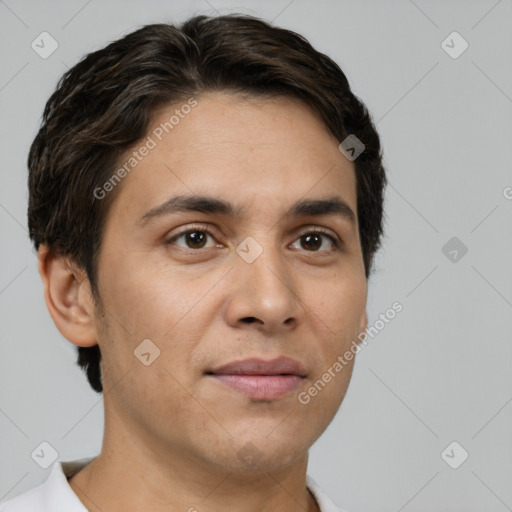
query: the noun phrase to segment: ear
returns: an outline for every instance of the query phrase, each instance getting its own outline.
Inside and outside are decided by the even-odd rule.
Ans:
[[[368,326],[368,315],[366,309],[361,317],[357,339],[357,345],[358,345],[362,344],[366,337],[366,330]]]
[[[38,268],[44,287],[44,298],[50,314],[56,326],[63,336],[77,346],[90,347],[98,344],[96,331],[94,302],[89,282],[83,270],[79,270],[71,263],[69,258],[55,254],[47,245],[40,245],[38,252]]]

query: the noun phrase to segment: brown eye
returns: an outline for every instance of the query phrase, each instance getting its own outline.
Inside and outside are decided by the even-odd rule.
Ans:
[[[324,246],[324,250],[328,252],[332,250],[333,244],[336,249],[339,247],[339,243],[337,239],[332,235],[323,231],[316,230],[314,231],[308,232],[301,235],[298,240],[302,248],[309,252],[324,252],[320,249]],[[328,240],[327,247],[325,245],[325,240]]]
[[[197,231],[192,231],[194,232],[189,232],[184,235],[187,243],[190,247],[195,249],[199,248],[203,248],[205,244],[207,239],[207,235],[203,232]]]
[[[213,237],[209,232],[205,230],[193,229],[181,233],[175,236],[168,241],[169,244],[174,243],[178,240],[183,239],[185,242],[185,247],[183,248],[190,249],[196,249],[196,250],[205,248],[207,242],[208,236]],[[184,247],[179,244],[175,244],[182,247]]]
[[[301,241],[303,245],[303,247],[307,248],[309,250],[318,250],[322,245],[322,236],[316,233],[311,234],[301,235]]]

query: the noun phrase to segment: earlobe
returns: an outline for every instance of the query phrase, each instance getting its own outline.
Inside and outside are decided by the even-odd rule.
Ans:
[[[91,292],[88,279],[84,276],[84,272],[77,269],[71,264],[69,258],[57,254],[45,245],[40,245],[38,252],[38,268],[43,284],[45,301],[51,316],[56,326],[63,336],[77,346],[88,347],[96,345],[97,340],[94,311],[94,302]]]

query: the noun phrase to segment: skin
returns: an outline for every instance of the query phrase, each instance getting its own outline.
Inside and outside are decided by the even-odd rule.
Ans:
[[[108,216],[98,263],[98,283],[104,309],[96,307],[84,272],[43,245],[39,252],[39,267],[48,309],[61,333],[76,346],[101,346],[104,393],[105,427],[102,454],[68,481],[88,510],[141,510],[170,511],[181,510],[254,512],[319,510],[305,484],[309,448],[331,422],[347,391],[354,363],[353,359],[306,406],[298,401],[297,394],[308,389],[367,327],[366,301],[367,289],[357,223],[355,166],[338,151],[338,143],[315,113],[304,103],[285,97],[249,99],[226,93],[209,93],[197,97],[198,105],[124,178]],[[206,369],[253,356],[269,360],[284,354],[302,363],[307,374],[296,390],[281,398],[268,401],[254,400],[205,375]],[[158,218],[141,228],[136,221],[146,212],[176,194],[205,194],[245,207],[246,218],[230,218],[219,214],[184,212]],[[339,196],[356,214],[355,223],[336,214],[289,218],[284,215],[296,200]],[[149,339],[160,349],[160,356],[146,367],[133,353],[144,339]],[[253,237],[264,251],[249,264],[235,250],[247,236]],[[324,234],[309,246],[301,236],[312,232],[321,227],[342,241],[338,250]],[[185,236],[168,241],[187,229],[211,232],[201,247]],[[152,120],[152,128],[169,119],[175,105],[159,109]],[[253,464],[249,465],[236,453],[250,442],[256,449]]]

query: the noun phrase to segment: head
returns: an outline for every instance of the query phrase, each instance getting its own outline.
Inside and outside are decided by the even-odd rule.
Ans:
[[[42,125],[29,151],[29,231],[38,255],[47,305],[60,332],[78,347],[78,360],[95,392],[109,388],[112,407],[162,438],[166,435],[158,399],[180,411],[182,428],[166,440],[171,443],[200,427],[209,432],[203,442],[225,436],[224,454],[234,438],[244,445],[275,426],[276,413],[283,405],[292,415],[276,437],[276,450],[312,410],[315,418],[301,436],[300,447],[308,447],[331,421],[348,388],[353,361],[306,407],[290,395],[274,401],[249,399],[211,381],[212,368],[244,357],[286,355],[301,362],[307,375],[294,395],[317,380],[365,329],[367,283],[383,232],[383,194],[386,181],[379,138],[365,106],[352,92],[342,69],[297,34],[247,16],[195,17],[178,27],[166,24],[148,25],[88,55],[63,76],[45,108]],[[184,407],[191,396],[215,418],[221,398],[230,418],[221,430],[201,417],[201,407]],[[352,161],[337,148],[351,134],[364,143],[364,151]],[[134,356],[144,339],[144,349],[158,356],[148,367]],[[188,197],[186,208],[176,209],[176,196]],[[255,258],[242,258],[244,251]]]

